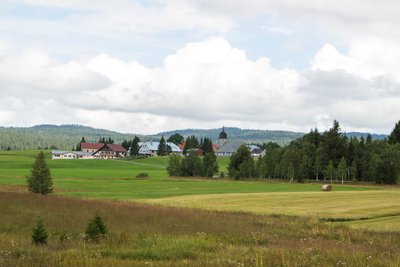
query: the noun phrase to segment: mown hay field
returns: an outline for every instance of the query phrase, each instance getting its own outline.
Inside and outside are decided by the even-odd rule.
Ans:
[[[259,215],[251,213],[220,212],[148,205],[110,200],[92,200],[52,195],[42,196],[25,192],[0,192],[0,266],[400,266],[400,233],[375,232],[322,222],[314,218],[279,215]],[[84,230],[89,220],[96,212],[102,217],[109,230],[109,235],[98,243],[84,240]],[[42,219],[50,237],[46,246],[36,246],[32,244],[30,235],[38,217]],[[63,235],[68,237],[61,239]]]

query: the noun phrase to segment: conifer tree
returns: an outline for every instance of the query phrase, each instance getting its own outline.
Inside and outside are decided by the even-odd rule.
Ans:
[[[400,143],[400,121],[396,123],[394,128],[389,136],[389,141],[391,144]]]
[[[130,156],[138,156],[139,154],[139,144],[140,140],[139,137],[135,136],[131,143],[130,154]]]
[[[47,165],[43,152],[41,151],[36,158],[31,170],[31,175],[27,177],[28,190],[34,193],[37,193],[45,195],[52,192],[53,188],[52,187],[53,185],[49,167]]]
[[[85,231],[86,237],[89,240],[94,241],[98,241],[100,237],[104,237],[108,232],[107,228],[101,217],[97,214],[95,214],[95,215],[89,222],[87,226]]]
[[[36,245],[43,245],[47,244],[47,241],[48,235],[43,224],[43,222],[40,218],[39,220],[38,218],[36,227],[32,229],[32,242]]]
[[[127,140],[124,139],[124,140],[121,145],[122,145],[122,147],[126,148],[124,149],[129,149],[129,145]]]
[[[164,137],[162,136],[158,146],[157,155],[160,156],[164,156],[166,152],[166,145]]]

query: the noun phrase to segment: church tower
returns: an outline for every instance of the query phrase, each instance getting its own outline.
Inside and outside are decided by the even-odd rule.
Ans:
[[[228,137],[227,138],[227,133],[225,132],[224,127],[223,128],[219,135],[218,143],[218,147],[220,147],[224,145],[227,141]]]

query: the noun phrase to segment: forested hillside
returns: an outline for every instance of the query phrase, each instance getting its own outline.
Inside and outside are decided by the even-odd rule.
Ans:
[[[260,143],[275,142],[281,145],[287,144],[296,139],[302,137],[305,133],[276,130],[262,130],[242,129],[234,127],[225,127],[226,132],[229,140],[240,141],[251,143]],[[169,136],[178,133],[185,137],[194,135],[199,138],[204,137],[210,138],[214,141],[216,141],[222,129],[221,128],[217,129],[192,129],[178,130],[166,132],[159,133],[158,135]]]
[[[75,147],[82,137],[85,137],[86,141],[97,141],[102,137],[110,137],[117,143],[121,143],[124,139],[131,140],[134,138],[134,134],[124,134],[107,130],[97,129],[91,127],[76,125],[63,125],[59,126],[53,125],[40,125],[32,127],[8,127],[10,128],[0,127],[0,150],[5,150],[9,148],[12,150],[37,149],[66,149],[70,150]]]
[[[49,149],[53,148],[70,150],[76,146],[83,136],[87,142],[97,141],[102,137],[106,138],[110,137],[117,143],[122,143],[123,140],[132,140],[136,134],[125,134],[107,130],[78,125],[40,125],[31,127],[0,127],[0,150],[5,150],[9,148],[12,150],[31,149]],[[228,135],[228,139],[234,141],[241,141],[249,143],[263,143],[274,142],[280,145],[285,145],[294,140],[302,137],[305,133],[273,130],[256,130],[242,129],[234,127],[226,127],[225,130]],[[167,132],[163,132],[153,135],[138,135],[142,141],[149,140],[159,140],[161,136],[168,137],[176,133],[178,133],[185,137],[193,135],[199,138],[206,137],[216,142],[221,129],[194,129],[176,130]],[[368,133],[349,133],[348,136],[366,137]],[[384,139],[386,135],[380,135],[372,134],[372,139]]]

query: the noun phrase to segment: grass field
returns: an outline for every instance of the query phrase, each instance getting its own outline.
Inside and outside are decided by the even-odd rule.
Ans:
[[[95,198],[103,198],[125,200],[151,199],[178,196],[213,194],[238,193],[283,192],[315,192],[320,191],[320,185],[304,184],[271,183],[248,181],[239,181],[225,180],[169,178],[166,172],[167,158],[154,157],[129,161],[125,160],[48,160],[48,164],[51,170],[55,189],[57,194]],[[25,152],[0,152],[0,184],[7,185],[19,185],[23,186],[27,183],[25,176],[29,174],[31,166],[37,151]],[[340,186],[336,189],[340,191],[368,190],[370,188],[349,186]],[[133,178],[142,171],[149,174],[151,179],[139,180]],[[226,172],[228,158],[221,158],[219,164],[221,170]]]
[[[400,230],[395,217],[400,214],[400,190],[369,186],[350,186],[334,185],[334,192],[321,192],[321,184],[306,184],[251,181],[236,181],[221,179],[171,178],[167,176],[166,169],[168,159],[164,157],[156,157],[133,160],[50,160],[50,153],[47,153],[48,163],[51,169],[56,194],[70,196],[107,199],[136,201],[153,204],[223,211],[230,211],[251,212],[261,214],[281,214],[303,216],[315,216],[319,218],[347,219],[365,219],[361,221],[348,223],[353,227],[366,227],[370,229]],[[25,187],[26,181],[25,177],[29,172],[34,159],[39,151],[6,151],[0,153],[0,185],[8,185]],[[228,158],[219,158],[220,171],[227,172]],[[150,175],[150,179],[140,180],[133,178],[140,172],[145,172]],[[384,228],[379,227],[380,223],[385,224]]]
[[[400,191],[398,187],[334,185],[334,192],[321,192],[321,185],[257,181],[237,181],[216,179],[170,178],[166,172],[167,158],[151,158],[132,160],[48,160],[56,193],[50,196],[38,196],[27,192],[25,177],[29,172],[37,151],[0,152],[0,266],[219,266],[399,266],[400,222]],[[88,220],[96,211],[103,216],[111,234],[99,244],[84,241],[82,234]],[[30,242],[30,233],[38,215],[43,219],[50,234],[49,245],[43,248],[33,246]],[[228,158],[219,159],[220,170],[226,171]],[[151,178],[143,180],[135,179],[136,174],[147,172]],[[59,238],[62,232],[68,233],[68,240],[60,243]]]
[[[400,233],[382,233],[350,228],[338,225],[332,226],[309,217],[269,216],[246,213],[216,212],[180,208],[151,206],[108,200],[89,200],[52,195],[42,196],[24,192],[0,192],[0,266],[165,266],[400,266],[399,246],[400,242]],[[96,211],[102,216],[109,230],[109,236],[99,243],[86,242],[82,234],[89,220]],[[50,236],[48,246],[38,247],[31,244],[30,235],[38,215],[42,218]],[[60,236],[65,233],[68,239],[60,242]]]

